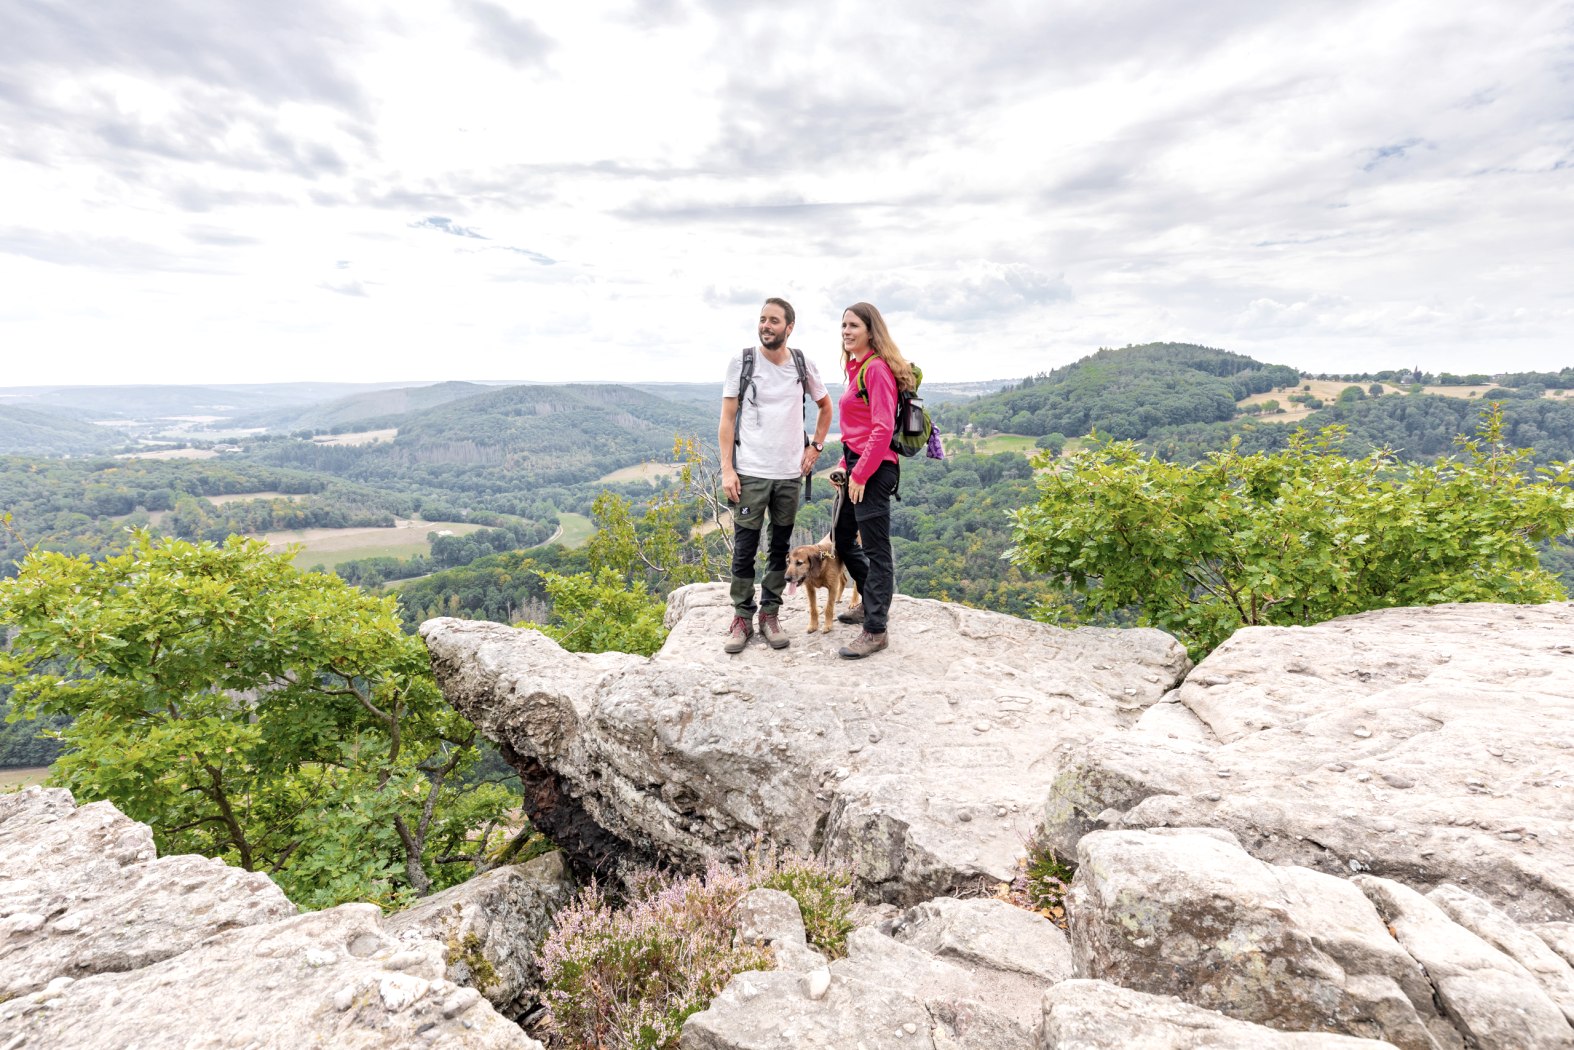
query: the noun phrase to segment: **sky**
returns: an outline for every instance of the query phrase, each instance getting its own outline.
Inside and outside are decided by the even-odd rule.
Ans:
[[[860,299],[877,305],[905,355],[945,382],[1026,377],[1100,349],[1154,341],[1197,342],[1316,372],[1553,370],[1574,364],[1574,2],[1427,0],[1120,0],[943,0],[521,4],[471,0],[391,5],[362,0],[14,0],[0,5],[0,384],[654,380],[721,381],[728,354],[754,341],[761,300],[784,295],[799,314],[791,341],[834,375],[841,309]]]

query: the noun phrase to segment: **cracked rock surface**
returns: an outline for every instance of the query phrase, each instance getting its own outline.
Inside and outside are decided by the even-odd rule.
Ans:
[[[476,990],[447,980],[445,946],[427,939],[401,940],[388,934],[377,906],[357,903],[300,916],[267,878],[195,856],[155,857],[150,831],[102,801],[78,808],[65,790],[32,788],[0,798],[0,980],[9,991],[0,996],[0,1046],[7,1050],[69,1050],[134,1046],[141,1050],[201,1050],[224,1047],[284,1048],[327,1047],[361,1050],[417,1046],[460,1046],[477,1050],[539,1050],[541,1045],[496,1013]]]
[[[1190,663],[1171,637],[1155,630],[1068,630],[934,601],[896,597],[888,650],[864,661],[843,661],[834,654],[854,628],[808,636],[806,606],[789,601],[780,618],[793,643],[779,652],[757,643],[730,657],[721,648],[732,613],[724,584],[681,588],[669,598],[670,637],[656,657],[569,654],[537,632],[450,618],[430,619],[420,628],[445,696],[496,742],[526,780],[533,822],[568,851],[593,862],[610,848],[592,829],[689,865],[740,856],[759,835],[853,869],[863,898],[905,905],[1009,877],[1049,787],[1056,753],[1131,724],[1180,680]]]
[[[1151,708],[1132,733],[1115,733],[1055,756],[1056,778],[1046,804],[1042,832],[1060,855],[1071,858],[1082,835],[1099,828],[1204,827],[1228,828],[1257,859],[1344,875],[1366,871],[1424,892],[1446,883],[1463,887],[1523,923],[1567,922],[1574,913],[1574,604],[1536,606],[1474,604],[1381,610],[1302,628],[1248,628],[1239,631],[1194,669],[1170,701]]]

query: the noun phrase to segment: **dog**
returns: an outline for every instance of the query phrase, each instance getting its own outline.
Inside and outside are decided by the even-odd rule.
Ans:
[[[835,619],[835,607],[844,590],[850,583],[842,563],[836,554],[831,539],[828,535],[817,544],[794,547],[789,555],[786,576],[788,583],[787,596],[794,594],[798,585],[803,584],[807,594],[809,610],[808,634],[817,631],[828,634]],[[826,592],[822,623],[821,612],[817,600],[817,592],[820,588]],[[852,601],[857,602],[857,584],[852,584]]]

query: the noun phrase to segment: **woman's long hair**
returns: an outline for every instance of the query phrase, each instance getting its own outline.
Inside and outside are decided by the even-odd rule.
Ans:
[[[905,358],[892,338],[884,320],[877,308],[866,302],[858,302],[847,308],[861,319],[868,329],[870,346],[890,368],[896,380],[899,390],[911,392],[916,388],[911,365]],[[844,369],[851,356],[844,347],[842,354]]]

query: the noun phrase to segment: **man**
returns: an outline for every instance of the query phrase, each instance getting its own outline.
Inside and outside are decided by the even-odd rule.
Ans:
[[[727,373],[718,435],[724,492],[729,502],[734,529],[731,594],[735,613],[724,648],[727,653],[741,653],[751,636],[757,608],[760,633],[774,650],[790,644],[778,621],[790,542],[804,476],[811,472],[824,444],[832,416],[831,398],[812,363],[786,343],[796,321],[793,307],[781,298],[769,298],[759,316],[758,347],[733,355]],[[755,598],[755,564],[766,517],[770,528],[766,572],[757,606]],[[817,405],[818,413],[813,440],[804,443],[803,404],[805,395]],[[753,374],[744,384],[744,358],[752,353]]]

